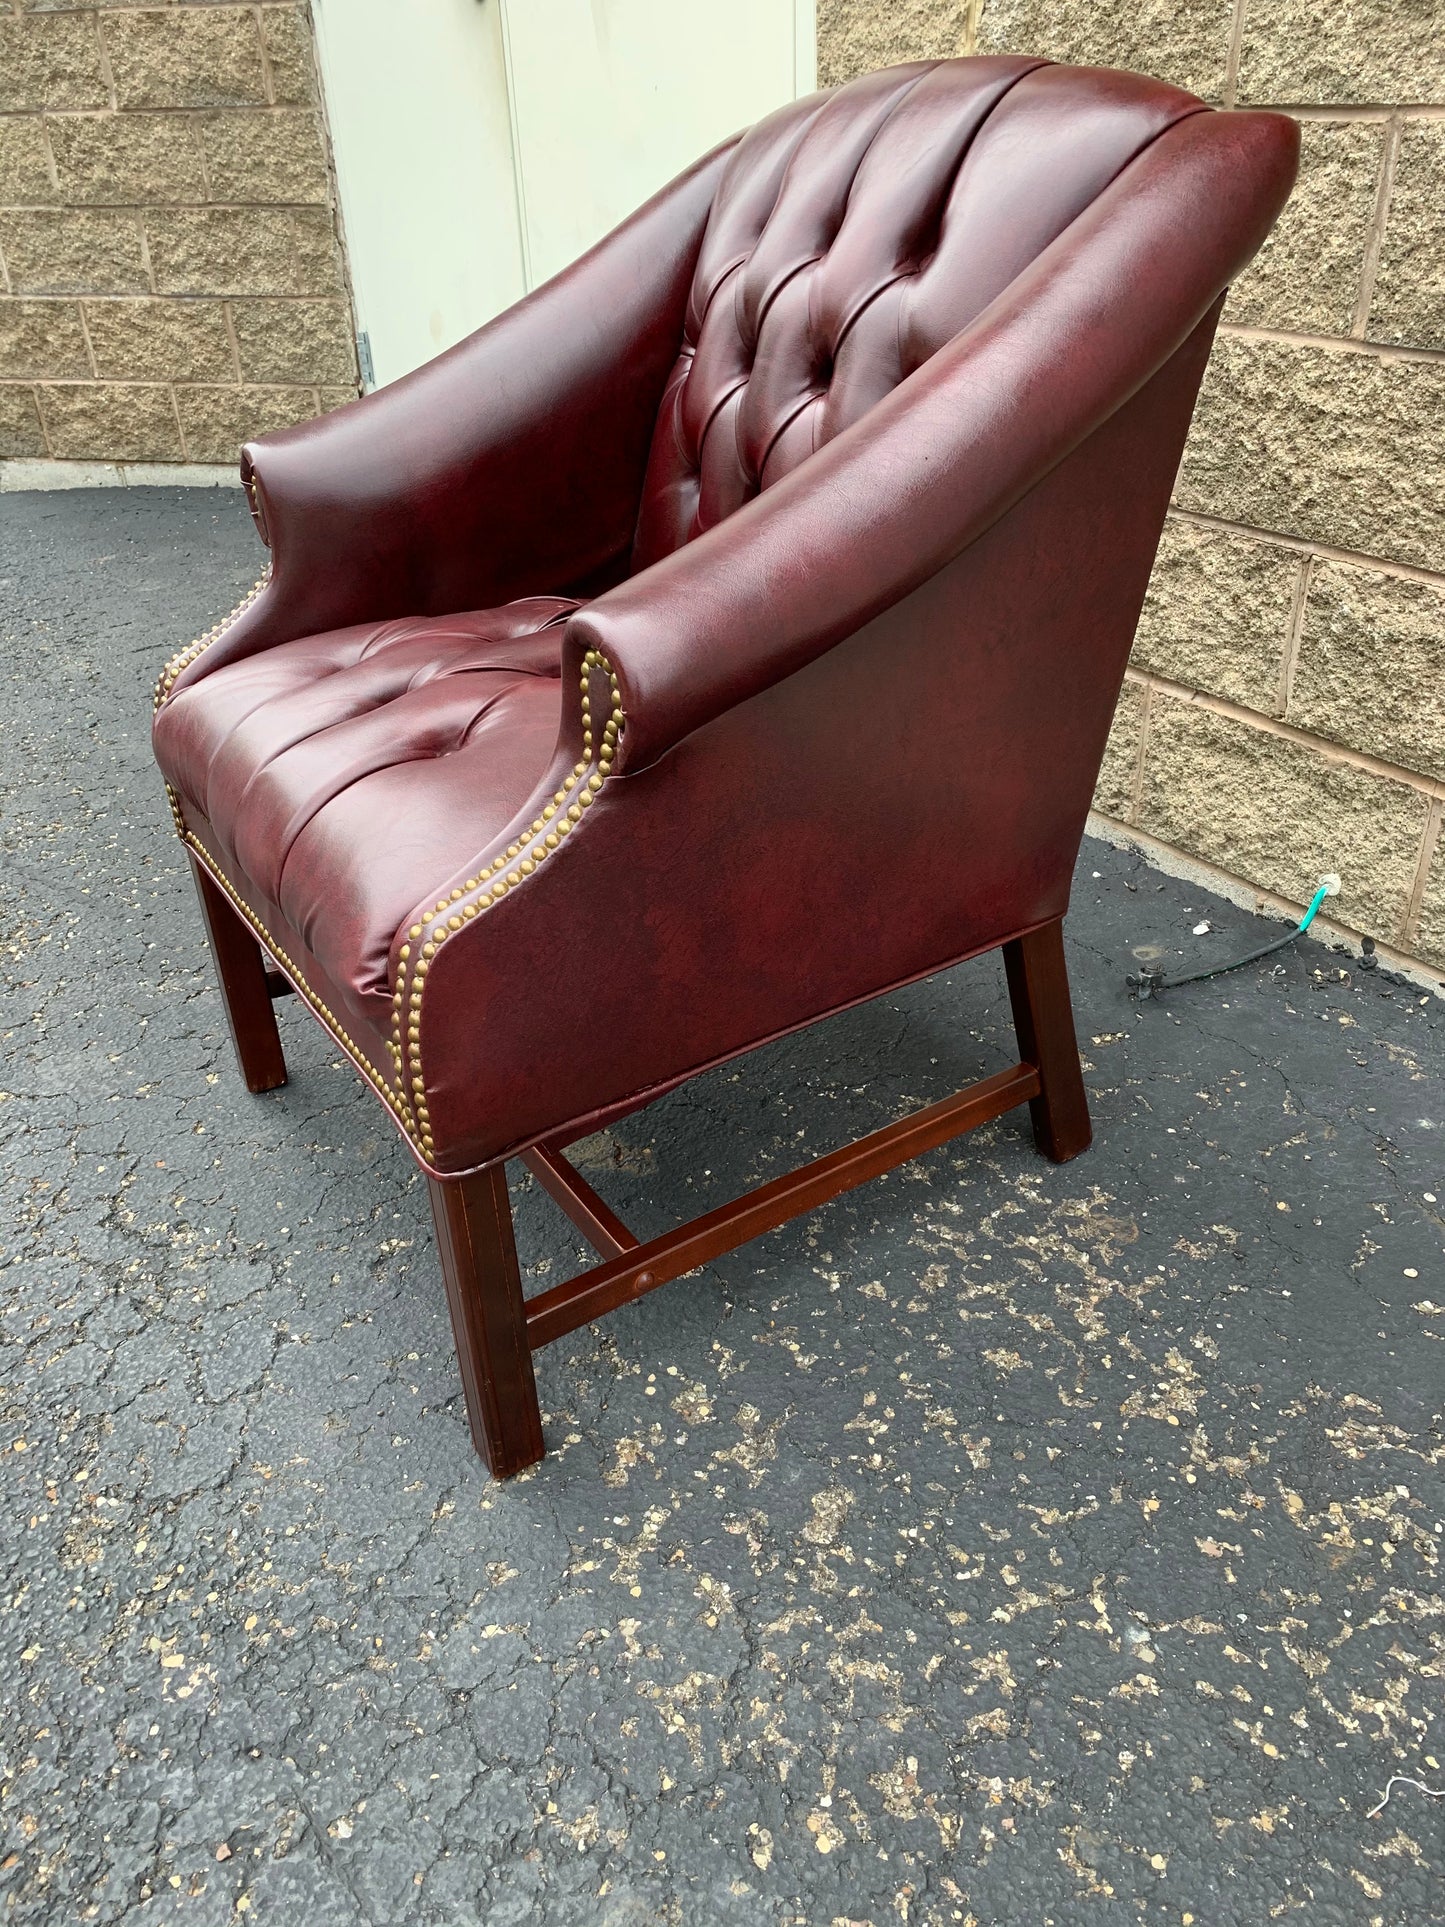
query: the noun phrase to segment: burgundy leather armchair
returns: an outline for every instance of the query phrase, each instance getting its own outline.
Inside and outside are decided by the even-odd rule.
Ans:
[[[474,1440],[499,1477],[543,1455],[531,1350],[865,1178],[1027,1100],[1043,1153],[1067,1160],[1090,1141],[1060,938],[1072,867],[1223,291],[1265,238],[1295,175],[1297,129],[1276,114],[1213,112],[1177,89],[1123,73],[986,57],[897,67],[784,108],[677,179],[577,264],[429,366],[364,400],[245,448],[242,475],[271,566],[240,608],[167,664],[157,692],[153,742],[194,869],[244,1077],[254,1091],[285,1081],[271,995],[292,987],[362,1071],[428,1176]],[[565,1145],[707,1068],[815,1019],[1002,944],[1021,1052],[1017,1067],[642,1246],[562,1156]],[[512,1239],[504,1161],[522,1156],[603,1254],[593,1270],[524,1301]]]

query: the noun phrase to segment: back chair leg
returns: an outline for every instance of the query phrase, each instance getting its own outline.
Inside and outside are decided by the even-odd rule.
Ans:
[[[542,1429],[504,1166],[500,1165],[461,1179],[428,1180],[438,1243],[473,1441],[494,1477],[505,1478],[544,1457]]]
[[[269,987],[265,955],[255,937],[216,883],[192,855],[191,866],[240,1070],[249,1091],[259,1093],[278,1088],[287,1082],[286,1066]]]
[[[1075,1033],[1060,919],[1003,946],[1006,974],[1021,1059],[1038,1068],[1041,1092],[1029,1105],[1037,1149],[1054,1162],[1065,1163],[1089,1147],[1092,1134]]]

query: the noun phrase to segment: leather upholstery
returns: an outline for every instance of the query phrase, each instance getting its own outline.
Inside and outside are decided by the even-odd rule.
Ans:
[[[577,604],[564,598],[534,598],[489,611],[361,625],[287,643],[233,664],[181,690],[156,715],[155,747],[183,804],[211,823],[218,855],[271,906],[325,968],[353,1015],[384,1025],[390,1008],[389,955],[397,930],[416,900],[418,875],[441,877],[505,829],[549,765],[560,713],[560,625]]]
[[[488,608],[537,592],[579,593],[627,574],[639,494],[663,385],[675,358],[698,245],[728,150],[718,150],[662,191],[589,254],[473,335],[416,371],[351,405],[245,448],[240,465],[259,530],[271,553],[270,576],[260,594],[174,686],[278,642],[366,621]]]
[[[384,1040],[386,1098],[428,1167],[456,1174],[660,1088],[771,1036],[1058,917],[1223,290],[1265,237],[1294,177],[1298,133],[1282,116],[1214,113],[1178,90],[1125,74],[988,58],[899,67],[784,109],[683,177],[565,274],[426,369],[356,405],[248,448],[245,469],[275,567],[262,593],[166,685],[155,740],[184,828],[302,976],[318,970],[377,1083],[372,1037]]]
[[[634,564],[643,567],[724,518],[859,419],[966,326],[1106,188],[1122,166],[1175,121],[1201,109],[1194,97],[1160,85],[1141,89],[1131,76],[1087,73],[1015,57],[917,64],[877,72],[836,95],[789,105],[743,139],[717,194],[690,293],[680,354],[667,388],[645,486]]]

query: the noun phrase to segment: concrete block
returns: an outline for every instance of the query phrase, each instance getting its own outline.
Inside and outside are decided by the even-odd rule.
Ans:
[[[12,290],[17,294],[58,293],[135,293],[149,291],[139,220],[130,211],[54,210],[14,210],[0,213],[0,249],[8,266]]]
[[[1445,102],[1445,37],[1438,0],[1348,0],[1348,4],[1321,6],[1314,0],[1249,0],[1245,13],[1238,84],[1238,104],[1369,104]]]
[[[265,47],[271,78],[273,98],[278,105],[311,105],[315,98],[311,31],[303,6],[266,6],[262,13]]]
[[[1093,800],[1093,807],[1108,816],[1125,822],[1131,819],[1145,694],[1145,685],[1127,679],[1122,687]]]
[[[79,489],[127,487],[148,488],[173,487],[240,488],[240,477],[235,465],[208,465],[173,462],[127,462],[59,460],[47,458],[19,458],[0,461],[0,493],[27,493]]]
[[[176,397],[185,431],[187,459],[193,462],[235,462],[243,443],[258,436],[312,417],[317,413],[314,390],[307,388],[276,386],[222,387],[179,387]]]
[[[0,118],[0,206],[52,203],[58,198],[51,176],[44,121],[38,115]]]
[[[100,378],[127,381],[235,381],[236,363],[221,303],[150,299],[86,302],[86,320]]]
[[[190,118],[178,114],[110,113],[93,116],[53,116],[49,125],[61,197],[69,204],[116,204],[130,206],[204,199],[198,147]]]
[[[232,309],[243,380],[251,382],[326,383],[335,385],[356,381],[356,359],[349,306],[345,301],[276,300],[272,301],[237,301]]]
[[[1331,759],[1287,738],[1156,691],[1152,699],[1139,826],[1168,843],[1301,904],[1308,901],[1322,872],[1335,871],[1342,877],[1343,892],[1332,906],[1343,922],[1385,941],[1397,942],[1415,875],[1429,805],[1424,793],[1405,784]]]
[[[53,454],[59,458],[113,460],[178,461],[183,455],[170,388],[160,385],[93,383],[87,385],[42,386],[38,392]]]
[[[328,294],[341,290],[340,263],[331,216],[326,209],[289,211],[260,208],[205,208],[148,213],[146,227],[157,291],[165,294],[220,295],[273,295]]]
[[[1178,505],[1265,530],[1291,534],[1330,546],[1445,570],[1445,363],[1387,360],[1373,354],[1221,335],[1214,350],[1189,442],[1177,497]]]
[[[328,170],[317,114],[310,110],[233,110],[198,117],[197,125],[212,197],[219,201],[262,203],[326,204],[329,198]]]
[[[78,304],[67,300],[0,299],[0,381],[28,377],[89,378],[92,372]]]
[[[1311,580],[1287,719],[1299,727],[1427,776],[1445,778],[1445,588],[1323,562]]]
[[[346,295],[346,287],[334,216],[329,208],[319,207],[295,208],[290,217],[295,261],[296,293]]]
[[[1413,947],[1416,954],[1433,963],[1445,966],[1445,834],[1442,834],[1437,844],[1431,869],[1428,875],[1420,913],[1417,938]]]
[[[31,12],[0,14],[0,113],[35,112],[46,108],[71,110],[108,107],[110,102],[94,14],[87,11],[45,13]]]
[[[1166,524],[1132,654],[1134,666],[1268,714],[1277,708],[1281,670],[1300,565],[1297,555],[1225,531],[1202,528],[1172,517]]]
[[[978,34],[979,52],[1039,53],[1064,62],[1121,67],[1152,75],[1215,101],[1222,96],[1233,14],[1232,0],[1133,0],[997,0],[984,0]]]
[[[27,384],[0,381],[0,458],[18,458],[42,456],[47,452],[44,434],[37,411],[33,389]]]
[[[910,59],[950,57],[965,52],[970,0],[897,0],[896,4],[881,7],[876,0],[819,0],[817,11],[818,74],[820,86],[832,86],[881,67]]]
[[[100,19],[120,108],[177,108],[266,103],[267,91],[256,10],[244,6],[170,6],[152,9],[106,9]]]
[[[1301,172],[1293,196],[1255,260],[1231,290],[1225,315],[1229,321],[1307,333],[1348,335],[1354,320],[1367,241],[1376,203],[1386,130],[1382,123],[1306,121],[1302,126]]]
[[[1409,121],[1403,126],[1367,330],[1371,339],[1439,350],[1445,348],[1445,121]]]

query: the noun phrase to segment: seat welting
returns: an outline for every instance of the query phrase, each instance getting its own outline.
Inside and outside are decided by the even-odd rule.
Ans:
[[[384,1024],[389,1007],[388,954],[395,932],[420,898],[476,855],[511,820],[545,772],[559,731],[561,628],[575,601],[537,596],[495,610],[359,625],[282,644],[217,669],[177,692],[156,715],[155,753],[171,786],[206,819],[221,847],[211,854],[276,908],[363,1016]]]

